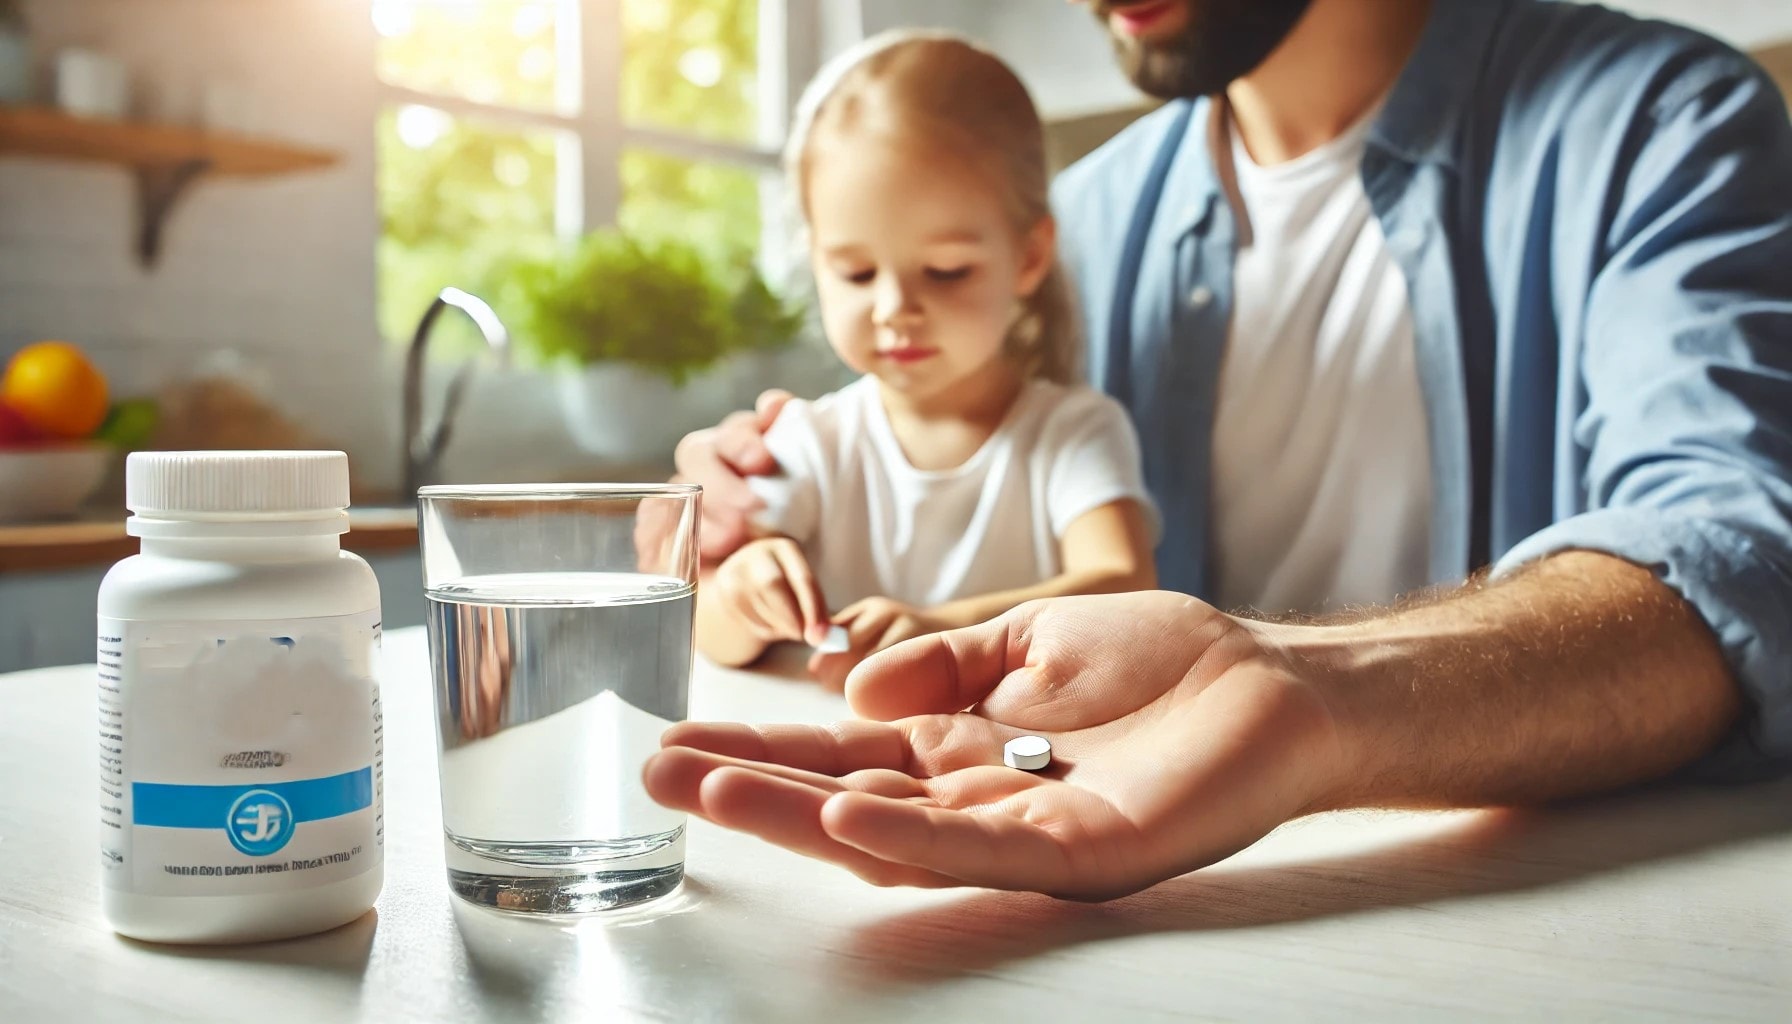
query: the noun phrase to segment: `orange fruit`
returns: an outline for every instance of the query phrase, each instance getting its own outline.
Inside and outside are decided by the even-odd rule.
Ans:
[[[0,381],[0,400],[29,425],[49,436],[75,440],[89,436],[103,423],[108,410],[108,389],[104,377],[78,348],[65,342],[47,341],[26,346],[14,355]]]

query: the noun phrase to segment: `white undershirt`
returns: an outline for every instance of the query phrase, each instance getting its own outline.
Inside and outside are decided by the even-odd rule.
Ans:
[[[1431,495],[1428,428],[1416,367],[1414,332],[1406,280],[1390,254],[1361,182],[1359,171],[1372,114],[1344,135],[1284,165],[1258,167],[1233,132],[1231,144],[1237,182],[1251,230],[1235,261],[1233,316],[1229,344],[1221,365],[1214,439],[1213,489],[1216,597],[1221,607],[1314,612],[1364,602],[1382,602],[1426,584]]]

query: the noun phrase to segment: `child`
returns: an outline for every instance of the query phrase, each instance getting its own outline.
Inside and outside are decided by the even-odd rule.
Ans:
[[[1033,598],[1151,588],[1156,522],[1140,474],[1137,440],[1121,406],[1074,381],[1079,340],[1068,288],[1056,260],[1041,123],[1023,84],[998,58],[965,41],[937,34],[899,33],[880,37],[829,65],[805,93],[785,161],[805,221],[823,326],[832,348],[861,379],[812,403],[790,402],[765,438],[783,475],[752,481],[766,504],[759,536],[705,576],[698,599],[698,647],[715,662],[743,666],[780,640],[823,644],[831,623],[846,628],[852,649],[812,660],[810,670],[837,687],[860,660],[903,639],[980,622]]]

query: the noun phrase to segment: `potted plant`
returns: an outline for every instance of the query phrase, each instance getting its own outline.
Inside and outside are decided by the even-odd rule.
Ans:
[[[752,371],[760,355],[785,348],[798,337],[804,321],[801,312],[774,294],[748,258],[725,263],[706,258],[696,247],[676,240],[647,241],[611,228],[589,234],[563,255],[517,264],[508,275],[506,303],[519,328],[517,346],[543,363],[564,369],[559,390],[570,435],[586,451],[617,461],[666,462],[682,434],[710,423],[750,396],[761,382]]]

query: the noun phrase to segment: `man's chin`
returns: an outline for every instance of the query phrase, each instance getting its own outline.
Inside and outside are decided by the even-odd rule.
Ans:
[[[1116,36],[1114,40],[1118,61],[1122,71],[1135,87],[1150,96],[1164,100],[1191,98],[1223,91],[1227,83],[1210,82],[1194,72],[1186,58],[1128,38]]]

